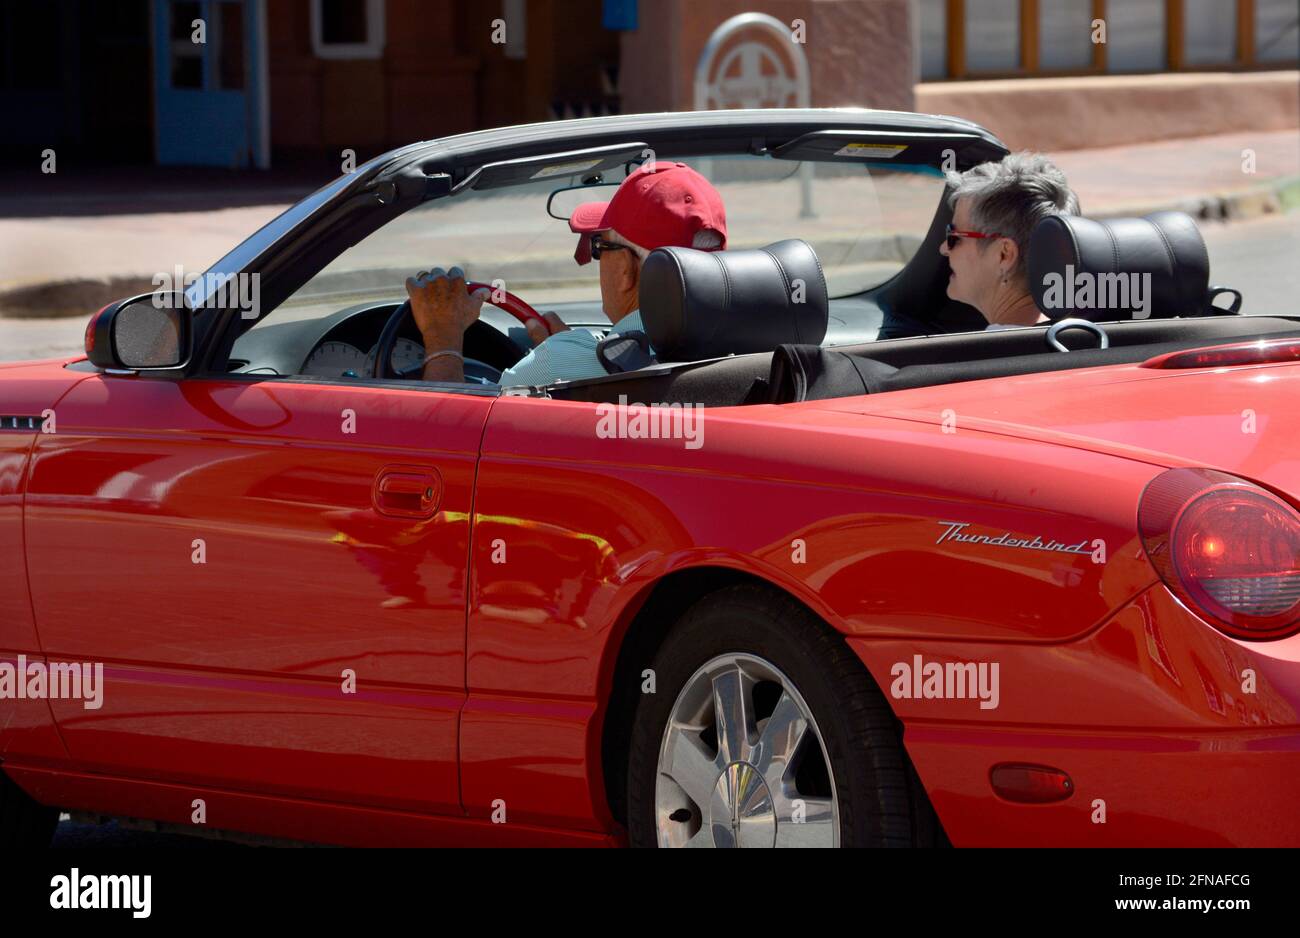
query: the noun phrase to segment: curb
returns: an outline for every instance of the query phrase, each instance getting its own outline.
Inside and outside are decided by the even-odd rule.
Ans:
[[[1098,214],[1097,218],[1108,218],[1146,215],[1161,211],[1180,211],[1188,214],[1198,221],[1218,221],[1225,222],[1249,220],[1268,215],[1283,214],[1300,209],[1300,176],[1286,176],[1246,189],[1195,197],[1169,202],[1128,205]]]

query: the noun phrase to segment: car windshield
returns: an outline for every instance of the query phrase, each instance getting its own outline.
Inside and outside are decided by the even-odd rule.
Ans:
[[[485,191],[471,190],[417,206],[343,253],[286,300],[278,314],[262,322],[320,316],[352,304],[404,298],[404,279],[422,270],[460,265],[471,281],[503,281],[504,288],[536,306],[599,299],[596,265],[578,266],[573,259],[577,236],[546,210],[548,197],[559,187],[580,184],[580,179],[551,178]],[[730,249],[752,248],[789,238],[803,238],[813,245],[824,267],[831,297],[855,294],[889,280],[915,252],[931,222],[945,183],[941,172],[929,166],[804,163],[745,155],[682,159],[709,179],[722,194],[726,210]],[[609,185],[593,187],[589,193],[566,193],[556,199],[557,214],[565,215],[579,200],[607,201],[615,190]],[[624,174],[619,170],[606,180],[615,184]]]

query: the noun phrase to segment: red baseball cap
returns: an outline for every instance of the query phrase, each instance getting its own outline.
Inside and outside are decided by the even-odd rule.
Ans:
[[[727,236],[724,206],[721,196],[703,176],[683,163],[655,161],[637,169],[622,182],[609,202],[585,203],[578,206],[569,219],[570,229],[576,233],[589,233],[614,229],[627,240],[648,250],[669,246],[692,247],[696,234],[701,231],[713,231],[720,237],[720,244],[711,250],[725,249]],[[585,264],[591,260],[589,238],[582,238],[575,254],[576,263]]]

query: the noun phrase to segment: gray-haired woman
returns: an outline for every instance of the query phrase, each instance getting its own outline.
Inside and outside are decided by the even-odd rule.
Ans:
[[[1038,309],[1030,293],[1025,258],[1029,235],[1040,220],[1054,214],[1079,214],[1079,203],[1060,169],[1043,155],[1025,152],[1009,155],[1000,161],[981,164],[963,173],[949,173],[953,218],[939,252],[948,257],[952,270],[947,289],[948,297],[974,306],[989,323],[988,329],[1028,326],[1047,319]]]

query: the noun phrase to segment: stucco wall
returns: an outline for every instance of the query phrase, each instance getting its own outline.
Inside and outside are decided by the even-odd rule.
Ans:
[[[854,106],[912,110],[914,77],[909,0],[660,0],[642,4],[637,30],[623,33],[620,72],[623,113],[693,109],[694,69],[712,30],[731,16],[745,12],[767,13],[787,25],[800,18],[806,25],[804,49],[810,68],[811,102],[814,106]]]
[[[1246,131],[1272,131],[1300,127],[1300,71],[1249,73],[1200,73],[999,80],[920,84],[916,88],[916,110],[951,115],[975,121],[995,133],[1012,149],[1070,150]]]

